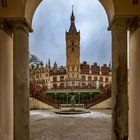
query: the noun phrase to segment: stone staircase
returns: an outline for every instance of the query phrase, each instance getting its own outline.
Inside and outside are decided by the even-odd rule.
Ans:
[[[61,102],[50,97],[43,94],[46,90],[46,87],[45,86],[35,85],[30,85],[30,97],[34,98],[38,100],[51,106],[56,108],[60,108],[61,106]]]
[[[89,100],[84,101],[84,108],[88,109],[89,108],[98,104],[110,98],[111,98],[111,89],[109,88],[105,89],[103,89],[103,91],[99,94],[95,96]]]

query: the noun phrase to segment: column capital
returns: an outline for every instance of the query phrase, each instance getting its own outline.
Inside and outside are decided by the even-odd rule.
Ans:
[[[108,28],[108,30],[113,30],[111,31],[116,30],[127,30],[129,26],[130,21],[130,17],[121,16],[117,16],[112,19]]]
[[[21,30],[27,33],[29,33],[30,29],[28,25],[24,20],[18,19],[11,19],[13,20],[9,20],[9,23],[12,27],[13,32],[15,29]]]
[[[14,29],[20,29],[26,32],[26,33],[31,32],[33,31],[30,24],[28,22],[25,18],[10,18],[0,17],[0,30],[4,30],[4,31],[9,33],[10,31],[12,33]]]
[[[0,18],[0,30],[3,30],[4,31],[11,36],[12,32],[12,29],[10,25],[6,19],[4,18]]]
[[[129,29],[132,33],[133,32],[138,28],[140,27],[140,15],[138,18],[138,16],[134,16],[136,17],[133,17],[132,21],[129,27]]]

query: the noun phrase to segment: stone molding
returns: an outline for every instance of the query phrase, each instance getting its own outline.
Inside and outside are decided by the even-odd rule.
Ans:
[[[12,29],[10,25],[6,19],[2,18],[0,18],[0,30],[1,30],[5,31],[8,35],[12,36]]]
[[[108,30],[113,30],[111,31],[116,30],[127,30],[129,26],[129,18],[127,17],[114,17],[110,23],[109,28],[108,26]]]
[[[27,23],[22,20],[12,20],[9,22],[12,27],[12,31],[14,32],[14,30],[21,30],[27,33],[28,34],[29,32],[29,28],[27,24],[25,24]]]
[[[21,29],[26,32],[29,33],[27,32],[32,32],[33,31],[30,24],[29,23],[26,18],[8,18],[8,21],[11,26],[12,26],[13,30],[16,28]]]
[[[109,28],[108,26],[108,30],[113,30],[111,31],[116,30],[128,30],[132,29],[135,30],[140,27],[140,16],[131,16],[127,17],[123,16],[125,17],[114,17],[110,23]]]
[[[132,32],[136,31],[138,27],[139,29],[140,25],[140,17],[134,17],[129,27],[129,30]]]
[[[11,32],[11,34],[14,30],[15,29],[19,29],[25,31],[27,33],[32,32],[33,31],[30,25],[26,19],[24,18],[10,18],[0,17],[0,30],[3,30],[8,33]]]

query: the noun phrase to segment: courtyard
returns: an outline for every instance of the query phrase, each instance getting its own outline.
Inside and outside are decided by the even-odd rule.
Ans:
[[[111,140],[111,110],[94,110],[92,109],[90,113],[85,114],[71,115],[62,115],[56,114],[52,111],[54,110],[31,110],[30,113],[30,140]]]

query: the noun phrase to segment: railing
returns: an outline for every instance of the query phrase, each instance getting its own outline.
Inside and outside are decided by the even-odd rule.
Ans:
[[[84,102],[84,108],[86,108],[86,109],[91,107],[102,102],[103,101],[110,98],[111,96],[111,89],[105,89],[107,90],[103,90],[103,92],[95,96],[89,100],[85,101]]]
[[[60,108],[61,106],[61,102],[50,97],[43,94],[44,92],[45,90],[46,92],[46,87],[42,86],[44,87],[37,85],[30,85],[30,97],[32,97],[47,104],[52,106],[56,108]]]

